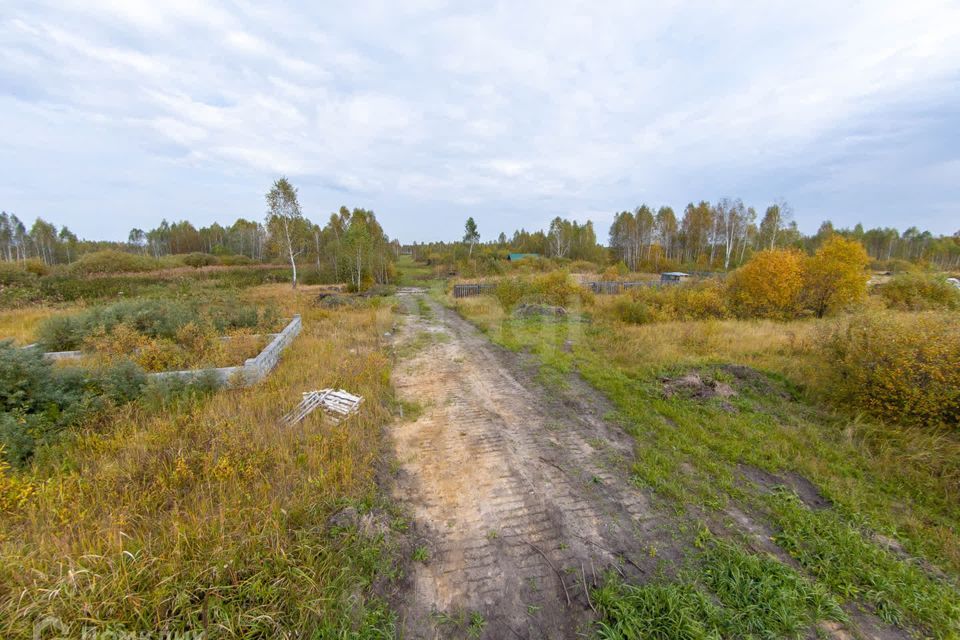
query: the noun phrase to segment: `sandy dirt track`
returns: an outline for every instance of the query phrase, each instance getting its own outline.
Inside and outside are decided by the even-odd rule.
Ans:
[[[410,315],[398,337],[396,348],[410,350],[397,364],[393,381],[400,399],[423,407],[417,420],[398,423],[390,429],[400,470],[393,493],[413,514],[416,534],[430,551],[429,561],[413,563],[399,603],[404,638],[462,637],[471,632],[490,638],[573,638],[587,629],[594,616],[585,590],[600,580],[604,571],[617,571],[630,578],[650,577],[657,567],[656,548],[671,538],[671,519],[653,511],[646,494],[629,483],[633,439],[601,417],[609,408],[576,379],[563,388],[543,387],[520,356],[498,348],[457,314],[414,292],[402,298]]]

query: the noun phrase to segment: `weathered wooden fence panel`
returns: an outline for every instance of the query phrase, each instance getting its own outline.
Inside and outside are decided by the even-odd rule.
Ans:
[[[454,284],[453,294],[455,298],[459,298],[476,296],[487,293],[491,293],[495,290],[496,285],[492,283],[480,283],[476,284]]]

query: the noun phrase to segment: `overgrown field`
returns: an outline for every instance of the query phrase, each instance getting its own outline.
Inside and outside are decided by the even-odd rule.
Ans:
[[[952,309],[918,312],[888,310],[872,297],[828,318],[803,317],[795,320],[737,319],[730,313],[684,316],[691,309],[711,308],[700,300],[705,285],[616,296],[592,296],[563,284],[563,276],[539,278],[511,293],[509,281],[490,296],[456,299],[442,293],[440,297],[506,348],[530,353],[548,384],[564,385],[575,371],[614,402],[616,420],[638,440],[632,478],[664,501],[702,521],[717,537],[749,537],[757,533],[738,529],[736,513],[749,513],[770,531],[757,542],[762,549],[771,536],[780,552],[790,557],[809,587],[788,576],[781,578],[793,586],[770,586],[772,568],[760,569],[728,555],[697,558],[677,582],[666,581],[639,587],[614,583],[597,595],[603,614],[601,636],[622,638],[790,637],[814,619],[839,619],[861,607],[884,621],[935,637],[952,638],[960,634],[960,436],[957,425],[958,318]],[[702,593],[717,593],[717,571],[734,572],[722,580],[758,580],[757,607],[783,608],[783,618],[775,622],[732,620]],[[673,305],[672,319],[624,317],[623,306],[638,300]],[[566,313],[560,316],[549,305],[564,304]],[[845,607],[838,613],[832,599]]]
[[[50,616],[70,626],[70,638],[83,632],[205,632],[207,637],[393,637],[393,617],[380,594],[394,572],[393,555],[381,532],[327,524],[330,515],[346,505],[375,514],[384,527],[403,526],[380,501],[374,478],[382,448],[382,427],[390,417],[389,361],[380,340],[393,321],[389,307],[376,302],[330,312],[313,306],[309,290],[292,295],[288,285],[250,288],[240,294],[243,304],[274,308],[281,316],[303,313],[303,330],[268,379],[250,389],[188,389],[104,405],[93,417],[77,423],[57,442],[39,447],[27,468],[0,472],[0,637],[32,638],[36,623]],[[367,398],[360,415],[337,427],[322,421],[318,413],[293,428],[279,427],[277,419],[299,401],[303,390],[340,386]]]

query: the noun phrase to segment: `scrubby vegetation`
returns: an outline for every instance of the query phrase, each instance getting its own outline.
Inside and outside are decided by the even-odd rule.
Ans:
[[[36,331],[36,338],[40,347],[47,351],[81,350],[98,363],[111,362],[117,359],[131,359],[148,372],[236,365],[255,355],[267,343],[264,334],[279,330],[279,323],[273,308],[261,310],[254,306],[240,304],[226,295],[210,300],[186,299],[167,302],[155,299],[132,300],[87,309],[78,313],[54,315],[42,321]]]
[[[947,282],[945,278],[923,273],[909,272],[896,275],[887,282],[878,286],[877,291],[889,308],[910,311],[921,311],[942,309],[947,310],[960,310],[960,288]]]
[[[0,343],[0,448],[9,464],[20,465],[32,457],[38,447],[55,442],[64,430],[77,426],[109,406],[126,403],[139,397],[147,381],[142,369],[129,362],[119,362],[113,366],[96,371],[89,371],[76,368],[57,368],[43,358],[40,350],[16,348],[8,341]]]
[[[277,308],[282,315],[304,310],[304,330],[273,375],[258,387],[211,394],[177,390],[183,383],[167,380],[143,387],[137,401],[105,404],[103,411],[70,422],[71,438],[42,446],[24,469],[0,469],[0,637],[31,638],[35,622],[52,615],[70,625],[72,635],[85,627],[98,634],[215,632],[218,637],[273,637],[314,634],[321,637],[393,637],[393,615],[370,587],[393,576],[393,551],[383,536],[328,526],[327,517],[348,503],[363,512],[381,509],[388,527],[394,516],[384,510],[374,484],[375,462],[381,451],[381,427],[389,417],[388,361],[378,341],[392,321],[386,304],[328,311],[312,308],[307,298],[292,299],[284,286],[245,292],[246,305]],[[366,397],[365,411],[340,427],[329,427],[316,415],[291,431],[277,427],[278,418],[308,387],[342,386]],[[35,409],[55,413],[47,401],[64,396],[48,382],[69,374],[19,350],[8,350],[21,369],[4,374],[20,381],[26,367],[42,396]],[[107,397],[98,389],[85,387],[80,398]]]
[[[160,263],[156,260],[140,255],[114,250],[104,250],[85,254],[70,266],[70,271],[75,274],[80,275],[111,274],[141,272],[155,270],[160,267]]]
[[[376,486],[375,473],[392,402],[384,334],[392,332],[391,283],[424,285],[506,347],[531,353],[546,384],[566,385],[575,371],[610,400],[613,418],[638,440],[628,473],[657,503],[706,523],[687,562],[638,586],[613,576],[592,594],[601,638],[803,637],[824,620],[845,624],[865,611],[923,637],[951,638],[960,632],[960,346],[960,292],[928,267],[956,259],[951,238],[901,240],[902,252],[873,232],[824,230],[804,239],[771,207],[757,227],[741,202],[690,205],[680,220],[664,207],[618,214],[608,250],[598,244],[592,225],[556,219],[547,230],[481,243],[476,222],[459,244],[416,245],[394,270],[399,246],[386,238],[371,211],[343,209],[322,227],[294,215],[287,247],[274,246],[258,222],[202,231],[178,223],[132,236],[128,247],[87,247],[70,240],[0,262],[0,333],[17,341],[0,343],[0,637],[31,637],[33,621],[49,615],[115,632],[202,630],[224,636],[393,637],[396,620],[374,587],[398,579],[390,532],[404,526]],[[147,371],[241,363],[294,310],[304,313],[304,331],[273,376],[254,389],[215,390],[211,380],[149,379]],[[307,388],[344,387],[367,398],[360,416],[334,428],[313,417],[294,430],[279,429],[276,420]],[[330,524],[330,515],[347,505],[384,519],[378,534]],[[447,296],[449,275],[483,279],[488,294],[456,301]],[[342,291],[314,305],[318,291],[289,291],[294,268],[300,284],[340,282]],[[78,368],[47,362],[40,351],[73,349],[89,354]],[[695,271],[691,282],[667,286],[640,269]],[[769,529],[755,540],[737,528],[740,510]],[[580,280],[631,285],[616,296],[591,293]],[[679,379],[728,393],[671,393]],[[283,224],[272,218],[274,241]],[[404,556],[430,561],[421,550]],[[40,349],[18,348],[37,339]]]
[[[697,513],[726,513],[731,503],[765,517],[780,548],[799,561],[804,580],[774,584],[784,565],[769,558],[726,557],[720,566],[702,558],[692,570],[668,581],[637,586],[614,581],[597,594],[602,637],[792,637],[816,619],[843,619],[833,600],[849,609],[864,606],[886,622],[916,630],[922,636],[949,638],[960,632],[960,553],[960,441],[956,432],[959,359],[956,312],[900,312],[879,287],[869,294],[863,252],[843,240],[812,256],[786,251],[763,252],[726,279],[706,279],[689,284],[635,288],[619,295],[598,295],[572,307],[569,318],[508,315],[509,306],[489,296],[446,300],[505,347],[531,352],[541,364],[541,379],[562,386],[574,370],[612,400],[617,418],[638,440],[633,480],[671,505],[688,505]],[[665,393],[666,381],[688,378],[727,385],[733,395]],[[809,585],[824,597],[818,605],[796,595],[776,601],[777,619],[763,619],[763,597],[785,598],[785,584]],[[817,510],[801,502],[785,479],[791,473],[809,479],[822,495]],[[744,468],[779,475],[779,488],[753,484]],[[759,565],[773,587],[753,586],[747,577]],[[789,290],[783,293],[775,285],[786,271]]]
[[[175,338],[178,332],[188,325],[207,325],[213,330],[222,334],[237,329],[273,331],[278,321],[275,309],[269,307],[262,310],[253,305],[239,303],[236,299],[228,296],[220,296],[216,299],[203,301],[195,299],[165,301],[158,299],[140,299],[93,307],[79,313],[53,316],[41,324],[37,333],[38,342],[48,351],[61,351],[79,349],[90,336],[99,333],[110,334],[119,326],[124,325],[135,332],[149,338]]]
[[[831,326],[823,341],[824,360],[830,363],[829,393],[839,401],[886,421],[934,427],[960,428],[960,319],[953,313],[925,313],[907,316],[892,314],[862,314],[845,318]]]

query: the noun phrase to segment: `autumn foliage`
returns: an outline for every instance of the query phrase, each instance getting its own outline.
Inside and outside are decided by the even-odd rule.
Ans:
[[[836,235],[829,238],[813,256],[806,256],[798,250],[777,249],[758,252],[746,265],[731,274],[729,281],[729,293],[732,306],[741,317],[787,318],[796,316],[803,311],[811,312],[818,317],[863,300],[866,296],[868,255],[858,242]]]
[[[775,249],[758,252],[746,265],[731,274],[729,281],[729,289],[731,304],[739,316],[746,317],[786,318],[795,315],[799,309],[804,283],[804,267],[805,257],[800,251],[793,249]]]
[[[869,263],[869,258],[865,249],[859,242],[835,235],[827,239],[814,255],[806,260],[804,271],[804,296],[806,304],[818,317],[822,317],[827,313],[863,300],[867,293],[867,280],[866,269]]]
[[[923,313],[907,316],[891,313],[854,315],[835,324],[822,342],[825,357],[831,364],[831,392],[837,399],[884,420],[914,425],[960,427],[960,326],[952,314]]]

